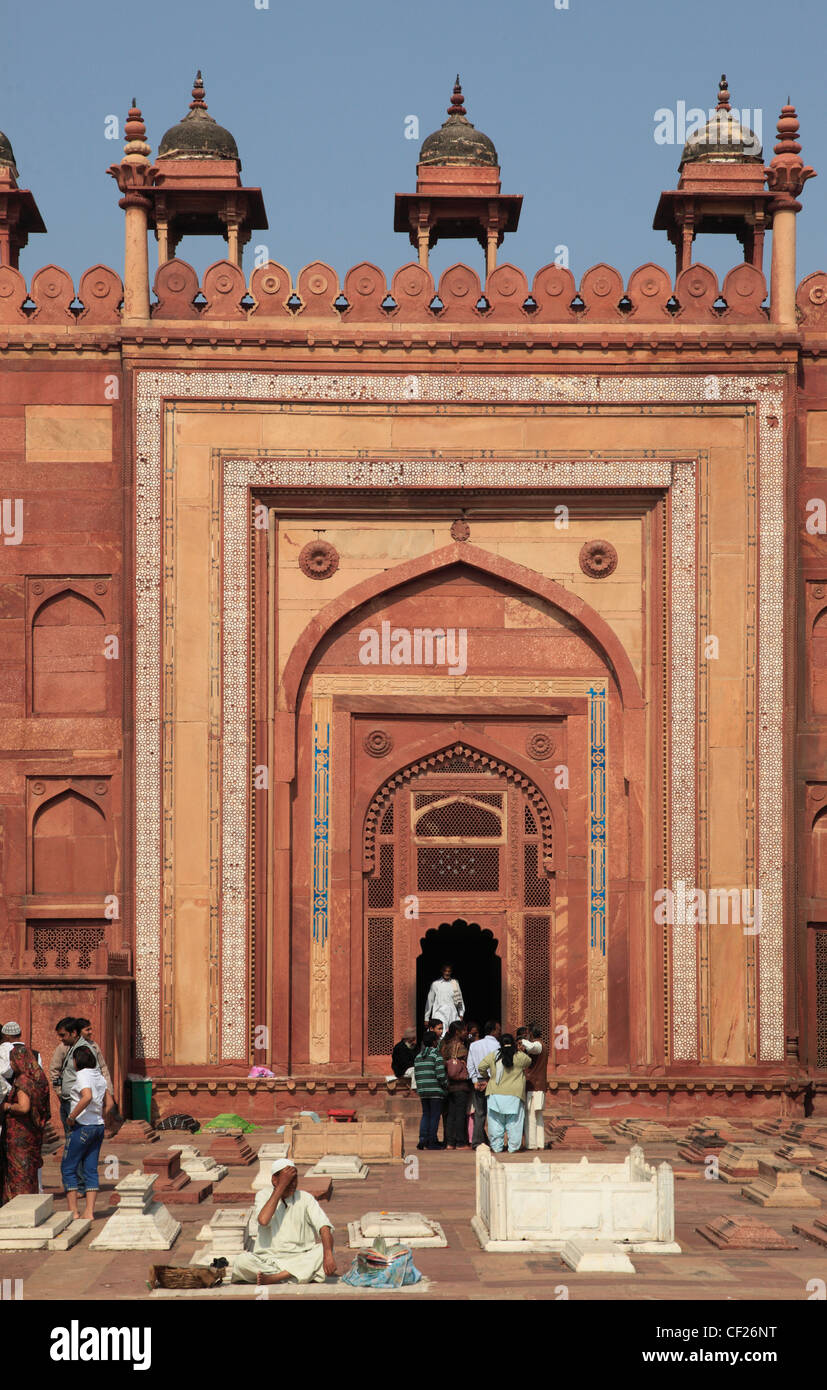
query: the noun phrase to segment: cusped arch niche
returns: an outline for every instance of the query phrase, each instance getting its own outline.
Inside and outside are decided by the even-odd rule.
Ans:
[[[494,774],[520,788],[528,803],[539,827],[540,867],[547,873],[555,871],[555,818],[548,798],[528,776],[508,761],[474,747],[463,741],[457,741],[406,764],[385,781],[372,798],[365,817],[363,845],[363,871],[371,873],[376,869],[376,841],[384,818],[393,797],[400,788],[413,783],[419,777],[435,773],[456,771]],[[478,803],[473,791],[469,789],[466,799],[471,803]]]
[[[105,817],[101,808],[74,790],[65,790],[37,810],[32,827],[32,891],[37,894],[62,895],[88,900],[95,898],[103,899],[111,890],[108,872],[109,844]]]
[[[66,588],[46,599],[35,612],[31,633],[31,701],[33,714],[84,716],[105,713],[107,706],[107,672],[104,651],[104,614],[94,602],[74,589]]]

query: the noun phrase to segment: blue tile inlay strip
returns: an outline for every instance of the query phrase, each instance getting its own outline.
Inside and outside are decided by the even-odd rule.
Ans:
[[[312,838],[313,860],[312,930],[313,940],[325,945],[327,940],[329,920],[328,898],[329,856],[330,762],[330,723],[314,723],[313,801],[313,834]]]
[[[599,945],[602,956],[606,954],[606,901],[607,895],[606,870],[606,689],[589,688],[590,759],[590,944],[593,949]]]

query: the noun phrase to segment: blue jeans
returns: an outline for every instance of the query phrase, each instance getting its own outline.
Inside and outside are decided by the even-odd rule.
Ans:
[[[98,1158],[106,1127],[102,1125],[76,1125],[69,1133],[61,1164],[61,1175],[65,1191],[77,1190],[97,1191],[99,1187],[98,1168]]]
[[[437,1135],[439,1122],[442,1112],[443,1101],[441,1097],[426,1098],[420,1097],[422,1112],[419,1134],[419,1143],[426,1148],[433,1148],[437,1146]]]
[[[524,1120],[524,1103],[520,1098],[506,1095],[493,1095],[488,1097],[487,1114],[490,1146],[493,1152],[502,1152],[506,1135],[508,1142],[508,1151],[511,1153],[519,1151],[522,1139]]]
[[[68,1151],[70,1132],[68,1128],[68,1117],[72,1106],[71,1099],[65,1099],[61,1097],[59,1100],[60,1117],[65,1137],[64,1152],[64,1159]],[[83,1196],[85,1192],[85,1180],[82,1172],[78,1174],[78,1191],[80,1196]]]

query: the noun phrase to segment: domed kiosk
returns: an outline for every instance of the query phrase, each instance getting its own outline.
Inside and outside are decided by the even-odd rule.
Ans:
[[[175,256],[178,243],[186,235],[222,235],[228,243],[227,259],[240,267],[242,250],[253,230],[266,229],[268,225],[260,188],[243,188],[240,177],[241,163],[235,137],[209,114],[200,70],[194,82],[189,110],[182,120],[170,128],[161,139],[155,164],[155,178],[149,193],[154,203],[149,225],[156,231],[160,266]]]
[[[516,231],[523,197],[501,194],[499,161],[493,141],[468,121],[460,81],[457,76],[446,120],[439,129],[425,138],[420,150],[415,194],[396,194],[393,230],[408,233],[411,244],[417,248],[420,264],[427,268],[429,248],[442,238],[472,238],[478,240],[486,254],[486,274],[495,268],[497,247],[501,244],[505,233]]]

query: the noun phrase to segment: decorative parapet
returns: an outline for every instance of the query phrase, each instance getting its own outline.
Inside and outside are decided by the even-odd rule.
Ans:
[[[796,297],[797,317],[801,327],[822,329],[827,328],[827,271],[816,271],[804,278],[798,287]]]
[[[155,277],[151,322],[277,323],[299,327],[370,326],[398,329],[398,325],[483,325],[520,327],[538,325],[655,325],[768,323],[765,277],[755,267],[741,263],[728,272],[721,288],[712,269],[692,264],[674,283],[664,268],[650,263],[637,268],[625,282],[617,269],[603,263],[584,272],[578,287],[571,271],[553,264],[540,268],[530,286],[524,271],[507,263],[497,267],[482,285],[476,271],[460,263],[446,269],[436,285],[430,271],[413,262],[395,271],[389,289],[383,270],[365,261],[347,271],[342,286],[334,269],[318,260],[303,268],[294,282],[287,268],[272,262],[254,269],[248,283],[239,267],[226,260],[212,264],[201,279],[187,262],[175,259],[163,263]],[[115,270],[95,265],[81,276],[77,294],[71,277],[60,267],[48,266],[34,274],[29,287],[20,271],[0,266],[0,326],[38,328],[118,326],[121,322],[123,285]]]

